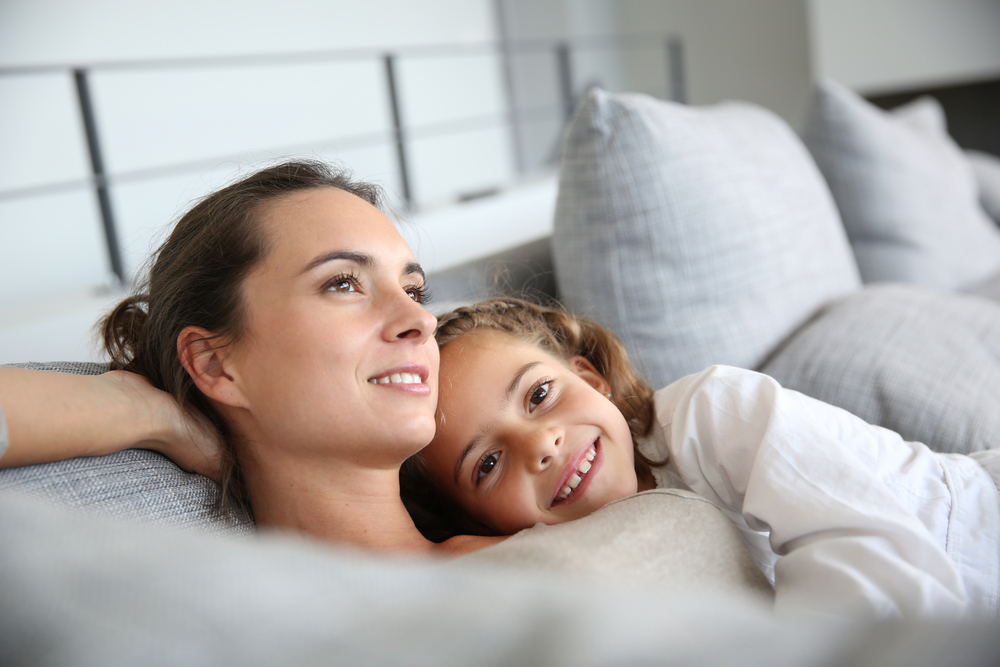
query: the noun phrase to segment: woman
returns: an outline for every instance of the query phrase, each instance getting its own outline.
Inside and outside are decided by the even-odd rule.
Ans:
[[[428,443],[433,435],[439,353],[433,338],[435,319],[421,306],[425,276],[391,221],[379,209],[379,191],[317,162],[289,162],[265,169],[205,198],[184,216],[159,251],[149,273],[146,293],[126,299],[104,321],[105,346],[115,367],[140,374],[115,373],[89,378],[0,368],[0,403],[7,417],[10,445],[0,458],[3,467],[116,451],[136,444],[161,451],[185,467],[220,479],[225,499],[250,506],[258,526],[297,529],[322,538],[369,548],[417,552],[464,552],[497,540],[463,536],[437,545],[420,535],[400,500],[398,474],[401,463]],[[174,396],[188,416],[179,413],[164,394],[149,391],[143,378]],[[222,435],[221,453],[216,447],[212,427]]]

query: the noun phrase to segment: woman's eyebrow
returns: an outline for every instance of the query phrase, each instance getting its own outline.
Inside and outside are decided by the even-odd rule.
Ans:
[[[301,272],[304,274],[321,265],[328,262],[338,260],[347,260],[355,263],[364,268],[369,268],[375,264],[374,260],[372,256],[367,254],[353,251],[340,250],[330,252],[319,256],[312,260]]]
[[[418,275],[422,278],[426,279],[425,273],[422,267],[418,262],[412,262],[407,264],[403,271],[403,275],[409,275],[414,274]]]

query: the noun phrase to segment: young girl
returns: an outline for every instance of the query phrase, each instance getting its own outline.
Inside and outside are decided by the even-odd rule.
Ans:
[[[847,607],[865,606],[877,615],[997,614],[1000,579],[1000,498],[995,480],[1000,469],[998,449],[969,456],[934,453],[922,444],[903,441],[898,434],[864,422],[845,411],[780,387],[771,377],[720,365],[680,380],[655,393],[638,378],[622,345],[605,329],[563,311],[503,297],[459,309],[441,318],[437,332],[441,363],[437,434],[431,444],[408,462],[403,475],[411,506],[432,499],[455,503],[466,515],[454,528],[507,535],[539,523],[554,524],[586,516],[611,501],[654,487],[685,487],[713,501],[739,527],[754,558],[776,588],[776,605],[814,602]],[[428,490],[421,501],[409,493],[418,488]]]

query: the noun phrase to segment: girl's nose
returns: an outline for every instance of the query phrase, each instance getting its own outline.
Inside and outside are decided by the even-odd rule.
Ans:
[[[556,454],[563,441],[563,435],[554,430],[546,428],[525,434],[524,443],[526,463],[531,471],[537,473],[545,470],[554,463]]]

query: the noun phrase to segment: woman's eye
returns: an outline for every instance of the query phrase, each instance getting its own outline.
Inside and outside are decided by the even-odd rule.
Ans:
[[[530,413],[547,398],[551,387],[551,380],[535,386],[532,390],[528,400],[528,409]]]
[[[358,280],[355,276],[343,275],[345,276],[338,276],[328,283],[326,290],[331,292],[346,293],[357,292]]]
[[[406,292],[412,300],[418,303],[423,303],[429,300],[430,295],[424,286],[414,286],[406,289]]]
[[[498,462],[499,454],[494,452],[495,453],[489,453],[480,460],[477,470],[476,483],[478,485],[480,481],[494,470]]]

